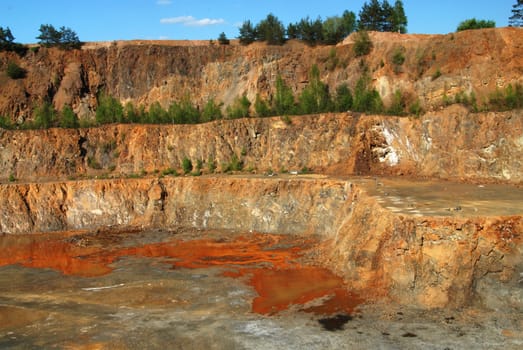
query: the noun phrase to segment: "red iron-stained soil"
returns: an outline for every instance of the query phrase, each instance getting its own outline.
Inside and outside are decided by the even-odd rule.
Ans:
[[[153,243],[132,247],[120,247],[116,244],[108,244],[88,235],[72,238],[60,235],[7,236],[0,239],[1,254],[0,259],[0,266],[19,264],[26,267],[54,269],[68,275],[87,277],[103,276],[112,272],[111,264],[126,256],[132,256],[150,258],[159,258],[176,268],[187,268],[192,269],[218,267],[224,269],[223,277],[245,279],[258,293],[252,304],[253,313],[272,314],[294,307],[304,311],[324,315],[353,312],[355,307],[362,302],[361,298],[349,292],[347,286],[343,280],[328,270],[305,263],[301,258],[306,251],[314,246],[314,240],[285,236],[253,234],[252,235],[223,239],[182,240],[175,238],[165,242]]]

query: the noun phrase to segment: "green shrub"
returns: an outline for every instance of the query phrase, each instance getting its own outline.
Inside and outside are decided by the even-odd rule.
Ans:
[[[274,95],[273,102],[273,109],[276,114],[277,115],[281,116],[289,114],[294,114],[295,110],[295,101],[293,93],[291,88],[286,85],[282,77],[278,74],[276,81],[276,91]]]
[[[210,99],[205,105],[202,112],[201,121],[203,122],[207,122],[215,120],[222,119],[223,115],[221,109],[221,104],[215,103],[214,99]]]
[[[357,32],[354,45],[353,50],[356,56],[357,57],[364,56],[368,55],[371,51],[373,47],[372,41],[371,41],[367,31],[361,30]]]
[[[309,168],[305,166],[304,165],[300,171],[301,174],[308,174],[312,172],[313,171]]]
[[[499,89],[489,95],[489,107],[492,109],[501,111],[520,108],[523,108],[523,86],[519,84],[514,85],[510,84],[503,90]]]
[[[15,182],[16,180],[16,178],[14,174],[10,174],[8,179],[10,183],[11,182]]]
[[[320,78],[320,73],[317,65],[313,65],[309,74],[309,83],[302,91],[299,98],[299,104],[298,108],[301,113],[308,114],[324,112],[329,112],[332,108],[332,104],[327,85],[322,82]]]
[[[188,174],[193,170],[193,166],[192,162],[189,158],[185,157],[184,157],[182,161],[182,167],[184,174]]]
[[[488,28],[494,28],[496,25],[495,21],[489,20],[477,20],[476,18],[472,18],[461,22],[458,26],[456,31],[460,31],[477,29]]]
[[[169,117],[168,113],[161,105],[158,101],[155,101],[155,102],[151,104],[148,111],[145,116],[145,120],[143,120],[143,122],[151,124],[168,123],[169,121]]]
[[[518,109],[523,107],[523,86],[518,84],[514,87],[510,83],[505,90],[505,102],[507,109]]]
[[[418,98],[415,102],[410,105],[409,110],[410,113],[415,115],[419,117],[423,112],[423,110],[421,106],[421,103],[419,99]]]
[[[235,171],[241,171],[243,168],[243,162],[235,155],[237,154],[233,154],[233,155],[230,162],[230,170]]]
[[[65,128],[78,128],[79,126],[79,122],[78,118],[70,106],[66,105],[62,110],[59,121],[59,126]]]
[[[199,111],[192,103],[189,96],[185,96],[180,102],[173,102],[169,107],[167,113],[168,113],[167,122],[171,122],[177,124],[194,124],[200,122],[201,116]]]
[[[403,65],[405,61],[404,49],[403,47],[399,47],[395,49],[392,59],[392,63],[395,65],[399,66]]]
[[[337,57],[337,53],[335,48],[332,48],[330,49],[328,59],[326,63],[326,68],[331,72],[335,70],[339,63],[339,58]]]
[[[46,129],[52,127],[56,121],[57,117],[57,114],[52,104],[46,101],[41,105],[36,107],[33,112],[34,120],[33,128]]]
[[[131,123],[135,123],[142,122],[144,119],[145,114],[146,116],[145,110],[143,106],[136,108],[132,102],[127,102],[124,108],[124,120],[127,122]]]
[[[176,170],[172,168],[168,168],[166,169],[161,172],[162,176],[167,176],[171,175],[174,176],[178,176],[178,174]]]
[[[224,32],[223,32],[219,35],[218,40],[218,42],[222,45],[228,45],[230,44],[230,40],[229,40]]]
[[[207,165],[209,173],[213,174],[216,170],[216,164],[215,160],[211,157],[210,156],[207,162]]]
[[[370,89],[370,78],[366,73],[357,81],[354,93],[353,106],[353,110],[360,112],[379,113],[383,110],[383,103],[379,94],[376,89]]]
[[[257,117],[267,117],[271,115],[272,113],[268,103],[258,94],[257,93],[256,98],[254,105],[255,112]]]
[[[403,95],[400,90],[396,90],[391,104],[388,109],[387,112],[392,115],[403,115],[405,111],[406,105]]]
[[[27,73],[25,69],[24,69],[14,62],[10,61],[8,64],[7,69],[7,74],[10,78],[15,80],[17,79],[21,79],[25,78]]]
[[[200,159],[198,159],[196,163],[196,171],[200,174],[203,167],[203,161]]]
[[[246,95],[241,96],[243,97],[237,98],[235,100],[231,105],[227,107],[227,115],[229,119],[235,119],[247,117],[249,116],[249,109],[251,104]]]
[[[7,129],[11,129],[13,126],[10,119],[6,117],[0,115],[0,128]]]
[[[124,112],[122,104],[116,99],[104,93],[101,93],[98,99],[98,105],[96,111],[96,122],[99,124],[105,124],[109,123],[122,122],[124,119]]]
[[[336,91],[336,95],[334,103],[335,107],[335,111],[340,112],[345,112],[351,109],[352,107],[353,101],[353,97],[351,92],[347,84],[345,83],[344,83],[337,87]]]
[[[452,104],[453,101],[452,100],[447,94],[446,91],[443,93],[442,102],[444,106],[448,106]]]
[[[431,78],[432,78],[432,82],[433,81],[439,78],[442,74],[439,68],[437,68],[437,69],[433,74]]]

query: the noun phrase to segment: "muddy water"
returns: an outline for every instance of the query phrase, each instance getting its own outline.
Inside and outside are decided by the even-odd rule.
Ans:
[[[171,324],[188,322],[182,327],[205,328],[221,319],[249,318],[261,319],[262,315],[275,315],[282,312],[305,313],[326,317],[335,314],[351,315],[363,299],[350,293],[344,281],[327,270],[308,263],[307,253],[317,242],[312,238],[308,239],[286,236],[252,234],[245,236],[229,233],[208,232],[201,239],[193,231],[178,234],[163,232],[137,232],[124,234],[98,233],[10,236],[0,237],[0,333],[0,347],[85,347],[97,344],[111,347],[120,341],[127,348],[126,337],[139,333],[142,328],[157,331],[171,328]],[[178,344],[191,344],[187,339]],[[178,333],[175,326],[170,332]],[[182,331],[177,337],[185,337]],[[200,337],[209,335],[205,331]],[[151,328],[144,325],[151,322]]]
[[[498,348],[509,349],[518,347],[521,338],[517,328],[517,316],[512,320],[507,315],[482,318],[473,313],[432,312],[428,314],[413,310],[398,309],[390,305],[365,303],[363,298],[350,292],[350,286],[327,270],[314,266],[311,254],[318,243],[315,239],[289,236],[185,231],[181,232],[75,233],[0,237],[0,348],[14,349],[347,349],[383,348],[387,349]]]
[[[487,184],[468,184],[445,181],[429,180],[425,181],[396,178],[361,178],[354,181],[362,185],[369,194],[377,197],[382,206],[396,213],[417,216],[462,216],[466,217],[481,216],[492,216],[519,215],[523,214],[523,188],[509,185]]]

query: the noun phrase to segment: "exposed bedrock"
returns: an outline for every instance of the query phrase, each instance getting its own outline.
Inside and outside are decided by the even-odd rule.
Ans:
[[[308,73],[313,65],[318,66],[321,78],[333,93],[339,85],[346,83],[353,91],[363,73],[369,74],[372,86],[377,90],[388,107],[399,90],[409,106],[418,101],[425,110],[437,108],[458,97],[474,95],[479,106],[488,101],[490,95],[511,85],[522,84],[523,48],[522,28],[496,28],[438,35],[425,35],[370,32],[373,50],[363,58],[354,54],[355,33],[336,46],[310,46],[293,40],[282,46],[271,46],[260,42],[246,46],[236,45],[214,45],[208,42],[146,41],[91,43],[84,45],[83,50],[63,50],[43,47],[31,50],[22,58],[11,52],[0,52],[0,84],[3,92],[0,96],[0,114],[18,123],[34,119],[33,107],[45,101],[51,102],[59,110],[69,104],[82,120],[91,120],[94,116],[100,92],[104,92],[124,103],[130,102],[147,107],[158,101],[165,109],[171,103],[189,96],[192,103],[202,108],[211,97],[229,107],[237,97],[245,95],[254,103],[257,94],[269,98],[274,93],[277,75],[281,76],[297,95],[309,82]],[[4,73],[9,62],[15,62],[27,71],[25,79],[9,79]],[[393,58],[399,55],[404,59],[400,64]]]
[[[109,227],[124,229],[130,227],[146,229],[188,227],[196,229],[220,229],[277,233],[323,235],[324,242],[319,252],[320,261],[344,276],[352,289],[370,297],[388,297],[401,303],[423,307],[459,307],[478,302],[491,307],[507,307],[523,310],[523,295],[519,281],[523,268],[523,246],[522,242],[523,222],[522,216],[477,218],[443,217],[417,217],[395,214],[383,208],[357,184],[347,181],[309,177],[267,178],[222,176],[218,177],[202,177],[95,180],[0,185],[0,232],[12,234],[84,229],[91,230]]]
[[[243,163],[245,169],[250,168],[260,173],[269,170],[300,170],[305,167],[319,173],[339,175],[398,175],[521,184],[523,180],[523,119],[521,110],[501,113],[470,113],[458,105],[443,110],[429,113],[419,118],[376,116],[349,113],[313,115],[292,118],[289,124],[278,118],[229,120],[197,125],[113,125],[97,128],[72,130],[60,129],[17,131],[0,130],[0,179],[7,180],[11,175],[20,180],[37,181],[48,179],[103,175],[109,177],[153,172],[173,168],[181,171],[182,160],[187,156],[195,166],[198,160],[203,161],[203,170],[208,169],[208,162],[214,162],[218,171],[236,155]]]

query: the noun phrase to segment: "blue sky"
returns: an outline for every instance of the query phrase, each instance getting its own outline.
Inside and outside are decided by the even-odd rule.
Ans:
[[[28,43],[37,42],[40,24],[51,24],[57,28],[65,26],[74,30],[82,41],[98,41],[146,39],[216,39],[222,31],[230,38],[235,38],[238,34],[238,26],[248,18],[255,24],[272,12],[286,25],[291,22],[296,22],[307,16],[315,19],[319,16],[324,19],[330,16],[342,14],[345,9],[358,14],[365,0],[348,0],[344,1],[324,0],[252,0],[248,1],[232,0],[226,1],[210,0],[62,0],[0,0],[0,26],[10,28],[17,42]],[[439,0],[435,1],[415,0],[403,0],[408,22],[408,33],[446,33],[454,31],[461,20],[472,18],[494,20],[499,28],[507,25],[512,6],[517,0]]]

